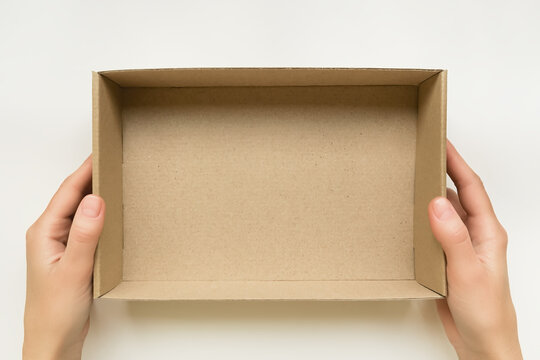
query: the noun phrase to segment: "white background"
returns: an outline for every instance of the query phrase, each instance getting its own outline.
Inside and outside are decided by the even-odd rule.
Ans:
[[[91,151],[91,70],[156,67],[253,66],[310,66],[448,68],[448,135],[483,179],[499,216],[510,234],[509,257],[511,283],[525,358],[540,359],[538,336],[540,290],[538,286],[540,242],[540,159],[540,2],[536,1],[371,1],[337,2],[301,1],[187,2],[87,1],[2,1],[0,5],[0,235],[2,250],[0,265],[0,350],[5,360],[19,357],[23,334],[22,320],[25,294],[24,232],[45,206],[57,186]],[[456,357],[448,344],[431,302],[310,303],[306,302],[131,303],[100,300],[93,307],[91,329],[84,352],[84,359],[164,359],[175,358],[294,359],[365,358],[452,359]]]

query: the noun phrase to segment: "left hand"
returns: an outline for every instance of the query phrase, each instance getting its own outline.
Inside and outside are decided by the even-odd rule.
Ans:
[[[95,249],[104,224],[105,204],[101,198],[95,195],[87,195],[91,189],[92,164],[90,156],[77,170],[64,181],[44,212],[28,230],[26,235],[27,259],[27,293],[24,320],[24,334],[23,359],[80,359],[84,340],[89,329],[89,314],[92,301],[92,276]]]

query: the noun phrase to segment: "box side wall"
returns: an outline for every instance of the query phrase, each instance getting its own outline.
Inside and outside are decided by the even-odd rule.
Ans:
[[[412,280],[378,281],[341,281],[336,281],[124,281],[102,297],[106,298],[142,300],[324,300],[386,300],[409,299],[432,299],[441,298],[441,296]]]
[[[438,70],[392,69],[333,68],[185,68],[183,69],[157,69],[135,70],[106,71],[100,73],[123,87],[203,87],[226,86],[322,86],[345,85],[417,85],[438,72]]]
[[[95,258],[93,284],[94,297],[98,297],[110,290],[122,280],[122,252],[123,230],[122,189],[122,128],[120,94],[120,88],[113,82],[96,73],[93,73],[93,102],[93,138],[92,142],[93,166],[93,193],[102,197],[106,204],[106,214],[104,228],[99,240]]]
[[[446,195],[446,70],[425,81],[419,86],[418,95],[418,114],[415,183],[414,233],[415,277],[419,283],[440,294],[446,295],[446,287],[445,258],[442,250],[431,231],[428,216],[428,204],[434,197]]]

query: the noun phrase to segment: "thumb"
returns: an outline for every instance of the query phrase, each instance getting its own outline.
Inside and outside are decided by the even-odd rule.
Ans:
[[[437,197],[430,202],[429,207],[429,218],[432,231],[434,235],[441,245],[446,255],[449,268],[458,275],[462,275],[466,277],[478,264],[478,259],[474,250],[468,230],[460,217],[448,199],[441,197]]]
[[[73,220],[68,239],[65,252],[62,260],[72,272],[91,275],[93,267],[94,255],[99,237],[103,228],[104,221],[105,203],[99,196],[93,195],[87,195],[79,205]]]

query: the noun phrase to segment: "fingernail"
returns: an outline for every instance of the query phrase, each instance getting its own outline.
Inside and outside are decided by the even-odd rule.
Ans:
[[[82,212],[85,216],[89,217],[94,218],[98,216],[100,212],[102,204],[101,200],[97,197],[93,195],[87,195],[83,200],[81,207]]]
[[[446,220],[450,218],[453,214],[454,210],[453,210],[452,206],[447,199],[442,198],[438,198],[434,201],[433,206],[433,208],[435,216],[440,220]]]

